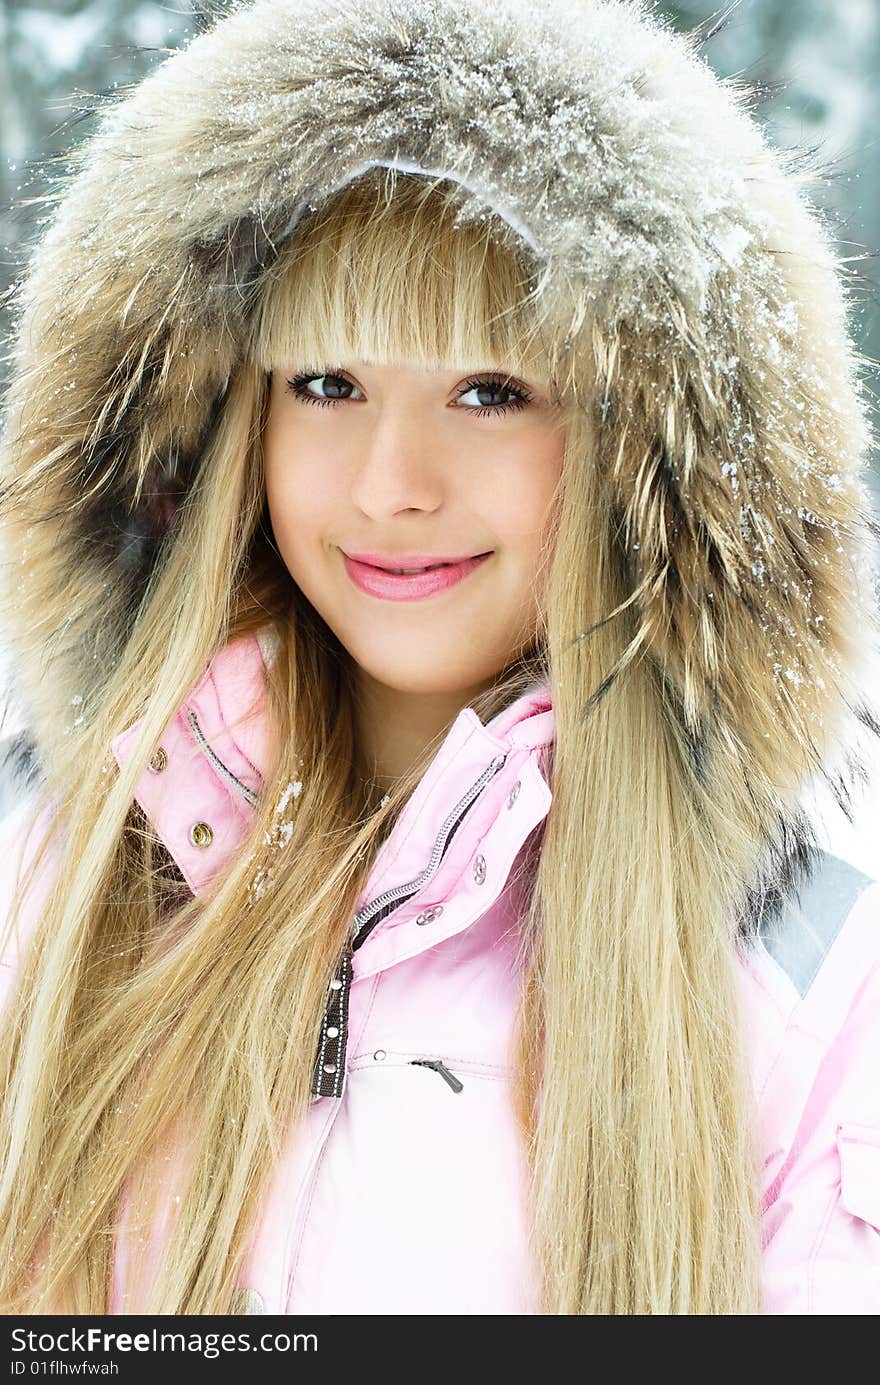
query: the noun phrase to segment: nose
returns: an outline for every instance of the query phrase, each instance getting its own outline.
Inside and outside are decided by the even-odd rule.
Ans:
[[[393,402],[379,409],[367,423],[363,434],[359,439],[352,471],[351,500],[367,515],[377,520],[400,511],[409,509],[432,511],[442,503],[445,471],[442,444],[426,422],[423,410]]]

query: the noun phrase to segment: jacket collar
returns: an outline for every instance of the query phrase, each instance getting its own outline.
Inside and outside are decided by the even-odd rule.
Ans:
[[[135,796],[195,894],[203,890],[244,838],[270,765],[264,675],[273,651],[262,633],[241,636],[219,649],[160,740],[161,744],[136,783]],[[449,812],[496,757],[505,756],[505,766],[490,797],[494,804],[501,789],[508,795],[518,769],[535,756],[543,769],[543,753],[554,737],[554,715],[547,685],[535,685],[484,725],[470,706],[459,711],[436,754],[377,855],[358,905],[359,909],[378,894],[417,875]],[[121,768],[140,727],[140,719],[111,739],[111,748]],[[541,817],[549,805],[549,792],[539,771],[543,794],[530,774],[528,778],[545,803]]]

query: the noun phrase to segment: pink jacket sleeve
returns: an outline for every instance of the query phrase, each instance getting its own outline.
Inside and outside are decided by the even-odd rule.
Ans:
[[[874,1314],[880,1312],[880,883],[872,882],[861,890],[812,976],[802,977],[800,990],[765,951],[762,965],[776,972],[770,983],[783,1010],[775,1052],[762,1076],[759,1093],[765,1163],[763,1220],[765,1313],[773,1314]]]

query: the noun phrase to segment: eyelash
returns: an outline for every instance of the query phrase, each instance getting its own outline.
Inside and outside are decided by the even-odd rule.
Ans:
[[[501,376],[475,377],[467,381],[461,393],[465,394],[471,390],[491,386],[500,386],[513,395],[513,399],[503,404],[474,408],[466,407],[465,411],[479,417],[490,415],[497,416],[522,409],[532,401],[532,395],[521,385],[514,385]],[[304,387],[314,379],[336,378],[351,383],[343,372],[334,370],[305,372],[287,380],[287,390],[299,400],[322,407],[346,403],[346,399],[327,399],[312,395]]]

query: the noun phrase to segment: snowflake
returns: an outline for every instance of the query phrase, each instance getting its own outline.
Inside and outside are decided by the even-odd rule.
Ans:
[[[298,798],[302,790],[302,781],[298,780],[289,782],[274,810],[276,814],[282,813],[286,807],[291,797]]]

